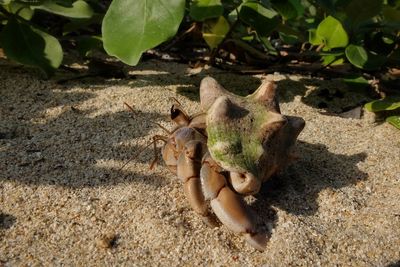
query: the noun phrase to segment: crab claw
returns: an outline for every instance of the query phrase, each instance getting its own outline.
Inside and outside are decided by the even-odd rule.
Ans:
[[[234,232],[243,234],[250,245],[259,250],[264,250],[268,240],[265,234],[258,232],[254,215],[244,201],[242,197],[230,189],[226,182],[225,177],[217,171],[218,166],[212,159],[208,153],[204,156],[200,176],[203,190],[206,200],[210,200],[211,207],[218,218],[224,225]]]
[[[251,173],[247,172],[246,173],[234,172],[231,171],[229,174],[229,178],[233,188],[234,188],[237,193],[244,195],[252,195],[257,193],[260,189],[261,185],[261,181],[255,176]]]

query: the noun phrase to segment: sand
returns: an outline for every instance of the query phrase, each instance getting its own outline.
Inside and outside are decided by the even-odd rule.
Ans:
[[[54,265],[77,266],[342,266],[399,266],[400,260],[400,131],[385,123],[375,122],[365,115],[360,119],[349,119],[333,115],[341,109],[359,105],[368,98],[359,92],[351,92],[338,79],[324,81],[308,77],[279,75],[257,76],[240,76],[213,69],[200,71],[188,69],[186,65],[154,61],[143,62],[137,67],[124,67],[131,76],[126,79],[107,79],[95,77],[57,84],[57,77],[47,81],[38,79],[34,71],[2,61],[0,66],[0,266],[45,266]],[[191,113],[198,110],[198,88],[201,78],[210,74],[231,90],[243,94],[254,91],[264,77],[278,81],[282,113],[304,117],[307,125],[299,137],[297,148],[300,159],[290,166],[281,174],[265,184],[260,193],[248,200],[266,227],[270,227],[272,235],[265,252],[256,251],[245,243],[242,237],[232,233],[224,227],[210,228],[189,208],[179,181],[161,163],[152,170],[148,168],[153,156],[151,147],[121,170],[123,164],[150,141],[154,134],[165,134],[153,121],[171,129],[168,114],[173,96]],[[124,107],[123,101],[134,106],[134,114]]]

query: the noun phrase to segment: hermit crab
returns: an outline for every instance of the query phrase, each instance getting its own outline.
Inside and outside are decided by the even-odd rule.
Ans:
[[[302,118],[291,116],[285,116],[281,114],[276,94],[276,85],[270,81],[265,81],[254,93],[244,97],[238,96],[225,90],[216,80],[210,77],[206,77],[201,81],[200,90],[201,112],[190,117],[179,104],[174,104],[171,109],[170,117],[177,125],[164,140],[165,144],[162,149],[162,157],[167,167],[182,181],[186,197],[193,210],[205,219],[210,224],[214,215],[230,230],[242,234],[250,245],[259,250],[264,250],[268,239],[267,235],[258,229],[256,217],[244,200],[244,196],[256,194],[260,189],[262,183],[281,170],[294,158],[292,151],[297,137],[304,127],[305,123]]]

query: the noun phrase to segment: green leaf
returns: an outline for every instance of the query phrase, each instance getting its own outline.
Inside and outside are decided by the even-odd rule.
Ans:
[[[34,13],[34,10],[30,8],[30,6],[23,4],[19,2],[14,1],[10,3],[9,8],[10,12],[14,14],[17,14],[24,19],[29,21],[32,17]]]
[[[279,32],[280,39],[286,44],[292,45],[296,44],[300,42],[298,36],[291,34],[287,34],[283,32]]]
[[[387,4],[395,8],[400,8],[400,0],[387,0]]]
[[[53,1],[50,0],[43,2],[42,5],[32,7],[35,9],[45,10],[45,11],[56,14],[62,16],[72,18],[90,18],[93,16],[94,12],[90,6],[89,4],[88,4],[84,1],[80,0],[73,2],[72,6],[70,7],[66,7],[58,4]]]
[[[345,7],[345,12],[348,18],[355,24],[357,24],[366,20],[368,20],[375,16],[379,14],[382,8],[382,5],[383,1],[381,0],[353,0]]]
[[[271,0],[272,5],[275,10],[277,10],[280,15],[286,20],[294,19],[298,17],[303,15],[304,11],[304,7],[301,2],[300,0]]]
[[[284,34],[284,36],[280,38],[285,42],[286,37],[288,41],[287,43],[292,44],[301,42],[305,42],[303,33],[296,28],[294,27],[288,26],[291,25],[288,23],[289,25],[285,24],[279,24],[276,28],[275,30],[279,32],[280,35],[283,34]],[[296,38],[296,42],[295,40]]]
[[[305,8],[305,7],[302,2],[304,1],[301,0],[289,0],[289,1],[293,6],[296,10],[297,12],[297,16],[302,16],[304,12]]]
[[[224,38],[227,33],[229,32],[230,26],[226,19],[222,16],[215,20],[210,20],[203,24],[203,37],[206,42],[211,49],[213,49],[217,47]]]
[[[388,97],[383,99],[373,101],[365,104],[365,106],[364,106],[368,111],[373,112],[386,111],[390,110],[394,110],[400,108],[400,98]]]
[[[343,82],[351,88],[354,88],[359,89],[357,88],[363,89],[369,86],[369,82],[365,78],[361,76],[356,75],[354,76],[350,76],[343,78]]]
[[[160,44],[175,35],[183,18],[185,6],[185,0],[114,0],[107,11],[102,24],[102,32],[105,51],[110,55],[115,56],[125,63],[132,65],[137,64],[143,52]]]
[[[391,116],[386,118],[386,122],[387,122],[391,124],[397,128],[400,129],[400,116]]]
[[[363,68],[368,60],[368,54],[367,52],[362,46],[354,45],[351,44],[346,48],[345,53],[348,60],[355,66],[359,68]]]
[[[101,23],[103,19],[103,15],[96,13],[90,18],[88,19],[75,19],[71,18],[69,22],[63,24],[63,35],[66,35],[71,33],[78,32],[83,29],[87,28],[91,25],[101,25]]]
[[[286,20],[292,19],[297,17],[298,14],[296,9],[291,2],[292,1],[286,0],[272,0],[271,2],[273,6],[274,9],[277,10],[280,15]]]
[[[62,61],[63,55],[62,49],[60,44],[56,38],[32,26],[12,18],[11,18],[3,29],[0,35],[0,42],[7,57],[20,63],[27,65],[38,67],[50,75],[58,68]]]
[[[338,20],[331,16],[328,16],[319,24],[316,33],[318,37],[316,38],[319,38],[323,40],[323,42],[328,49],[343,47],[346,47],[348,43],[348,36],[342,25]]]
[[[278,55],[278,53],[277,51],[273,46],[267,37],[259,36],[257,34],[258,39],[259,39],[263,46],[268,52],[269,54],[274,55]]]
[[[270,34],[272,30],[274,30],[279,23],[278,14],[273,10],[267,8],[256,2],[250,1],[243,3],[240,7],[239,18],[245,23],[249,25],[256,30],[259,35],[266,36]]]
[[[385,57],[381,55],[377,55],[367,52],[364,47],[356,45],[352,45],[347,46],[345,52],[346,56],[350,63],[359,68],[370,70],[377,69],[383,65],[386,60],[386,58]]]
[[[102,41],[101,37],[95,36],[86,36],[78,39],[77,44],[77,50],[80,54],[80,55],[85,57],[90,55],[91,52],[95,50],[102,50]]]
[[[214,18],[216,18],[222,15],[224,10],[220,0],[199,0],[195,2],[190,6],[190,10],[189,14],[194,20],[199,21],[203,21],[207,19]]]
[[[335,1],[329,0],[315,0],[316,4],[315,2],[316,6],[318,6],[328,12],[326,13],[334,14],[335,10]]]
[[[384,17],[387,21],[396,23],[400,23],[400,10],[398,10],[394,8],[386,6],[383,9],[382,14],[383,12]]]
[[[16,2],[29,6],[36,6],[41,5],[47,0],[20,0],[16,1]],[[12,3],[15,0],[11,0]]]
[[[309,43],[313,45],[318,45],[323,44],[323,40],[318,34],[317,36],[316,29],[312,29],[308,30],[309,32]]]
[[[335,56],[336,55],[323,55],[322,58],[322,65],[326,66],[331,65],[338,65],[343,64],[344,60],[343,58]]]
[[[10,4],[12,0],[0,0],[0,5],[6,5]]]

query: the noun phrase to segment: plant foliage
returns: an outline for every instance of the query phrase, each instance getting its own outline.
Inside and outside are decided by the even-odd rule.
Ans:
[[[217,49],[226,41],[233,38],[238,43],[256,48],[267,55],[279,55],[279,51],[286,45],[296,48],[308,43],[312,46],[307,52],[314,51],[325,65],[338,64],[347,61],[357,68],[370,71],[400,63],[399,41],[400,13],[400,0],[353,0],[349,1],[327,0],[166,0],[113,0],[109,6],[104,6],[94,0],[36,0],[32,1],[20,0],[0,0],[1,34],[1,46],[8,57],[21,63],[38,67],[50,74],[59,66],[61,57],[58,40],[69,35],[83,37],[93,38],[97,40],[94,47],[98,47],[98,40],[103,41],[106,52],[131,65],[136,65],[144,52],[159,45],[175,36],[179,29],[192,22],[201,24],[202,35],[210,50]],[[57,15],[64,18],[61,32],[54,32],[50,26],[43,22],[41,13]],[[81,34],[92,24],[101,24],[101,31],[89,36]],[[24,39],[23,43],[33,45],[27,53],[17,53],[22,35]],[[78,43],[80,38],[72,38]]]
[[[85,56],[90,56],[93,50],[103,50],[107,53],[130,65],[137,65],[143,53],[164,44],[169,49],[179,41],[190,40],[185,48],[193,46],[192,52],[199,47],[206,53],[202,59],[209,58],[209,63],[216,64],[225,60],[231,64],[256,64],[269,67],[272,62],[288,63],[292,59],[314,63],[319,62],[323,68],[349,62],[358,73],[374,73],[400,65],[400,0],[205,0],[114,0],[107,2],[96,0],[0,0],[0,47],[9,59],[27,65],[37,67],[49,76],[60,66],[66,48]],[[359,75],[348,80],[355,84],[366,84]],[[366,105],[366,109],[374,109],[378,102]],[[391,118],[390,122],[395,124],[399,121]]]

